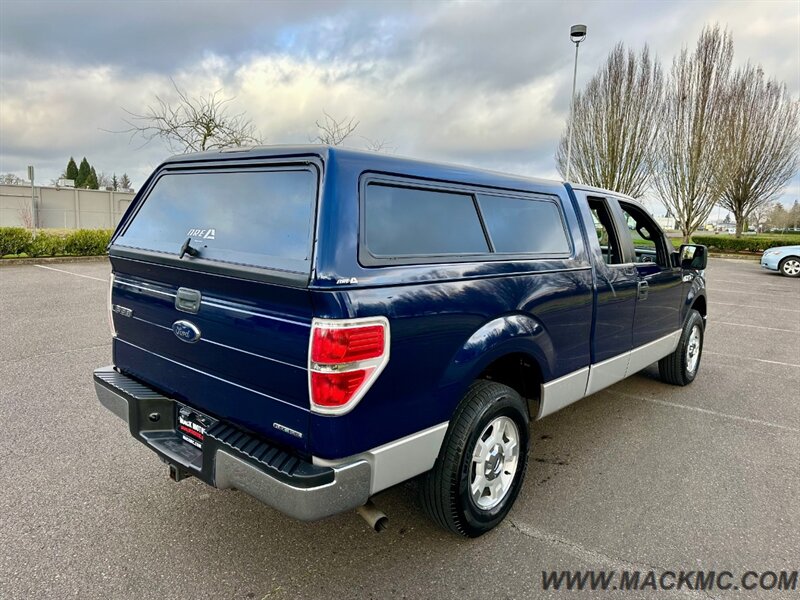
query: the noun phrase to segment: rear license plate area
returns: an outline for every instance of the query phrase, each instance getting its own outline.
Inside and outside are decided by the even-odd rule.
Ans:
[[[212,427],[217,421],[197,410],[188,406],[176,402],[176,430],[182,441],[202,450],[205,437],[206,431]]]

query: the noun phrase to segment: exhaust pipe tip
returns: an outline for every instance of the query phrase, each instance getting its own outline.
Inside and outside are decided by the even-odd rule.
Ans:
[[[368,501],[365,505],[358,507],[356,511],[367,523],[374,531],[379,533],[386,529],[388,525],[388,518],[384,513],[377,509],[371,501]]]
[[[383,516],[377,520],[374,525],[374,529],[378,534],[384,530],[388,527],[388,517]]]

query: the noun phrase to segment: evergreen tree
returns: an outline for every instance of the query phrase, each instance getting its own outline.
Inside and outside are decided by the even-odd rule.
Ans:
[[[800,225],[800,202],[797,200],[795,200],[789,212],[788,216],[788,220],[793,228],[797,229]]]
[[[79,173],[78,167],[73,157],[70,157],[65,173],[65,178],[75,181],[77,180]]]
[[[79,188],[83,188],[88,187],[89,179],[91,175],[91,168],[85,156],[80,164],[77,175],[75,181],[75,186]]]
[[[89,189],[93,189],[95,190],[99,189],[99,183],[97,174],[95,168],[92,166],[90,169],[90,174],[85,186]]]
[[[119,183],[120,187],[124,190],[132,189],[132,185],[130,180],[126,173],[123,173],[123,174],[120,179]]]
[[[119,189],[119,183],[116,174],[114,173],[112,177],[111,185],[113,190],[116,191]]]
[[[783,229],[789,226],[790,214],[780,202],[775,202],[770,211],[767,217],[767,221],[771,228],[778,229]]]

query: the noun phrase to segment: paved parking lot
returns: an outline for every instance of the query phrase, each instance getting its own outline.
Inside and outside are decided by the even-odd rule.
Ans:
[[[800,569],[800,282],[761,271],[756,262],[712,259],[709,271],[710,321],[700,375],[693,385],[680,389],[660,383],[654,367],[534,424],[532,459],[523,491],[505,524],[478,540],[463,540],[439,530],[421,514],[413,482],[382,493],[374,501],[390,518],[390,528],[378,536],[354,512],[311,525],[291,521],[240,492],[215,490],[192,479],[176,484],[168,479],[166,466],[128,435],[122,422],[97,404],[90,377],[93,368],[111,363],[105,307],[109,267],[104,261],[0,268],[0,598],[489,598],[534,598],[577,593],[541,591],[542,570],[583,569],[726,569],[730,571]],[[710,597],[781,597],[777,592],[713,592]],[[695,591],[649,593],[651,597],[708,596]]]

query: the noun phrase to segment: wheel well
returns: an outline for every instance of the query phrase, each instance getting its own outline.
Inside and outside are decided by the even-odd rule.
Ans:
[[[707,307],[706,298],[703,296],[698,296],[695,300],[692,305],[692,309],[697,310],[701,315],[705,319],[707,315]]]
[[[541,371],[536,361],[528,355],[523,353],[512,353],[497,359],[484,369],[479,378],[494,381],[508,386],[516,391],[527,401],[530,417],[534,418],[538,411],[542,378]]]

